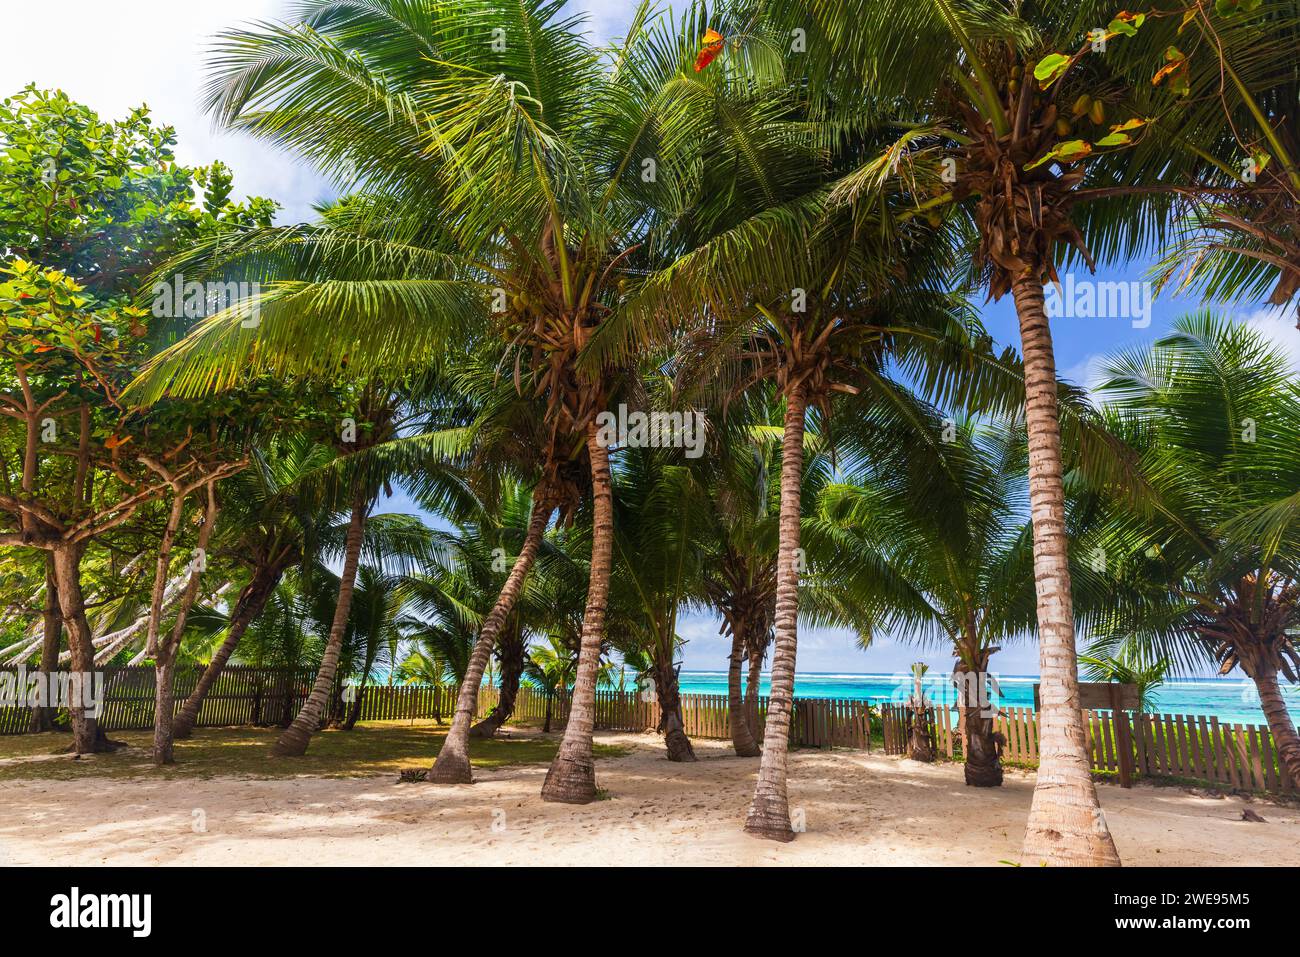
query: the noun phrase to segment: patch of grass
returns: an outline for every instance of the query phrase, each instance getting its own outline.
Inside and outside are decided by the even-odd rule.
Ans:
[[[64,750],[72,740],[68,734],[51,733],[0,737],[0,761],[17,758],[11,763],[0,763],[0,780],[70,780],[82,778],[139,778],[159,775],[206,778],[225,776],[273,779],[300,777],[355,777],[390,774],[395,777],[403,770],[428,767],[442,746],[447,729],[431,722],[363,722],[350,732],[324,730],[313,737],[307,754],[298,758],[275,758],[269,752],[281,729],[241,727],[196,730],[190,739],[176,742],[174,766],[158,769],[151,762],[152,731],[112,731],[108,737],[132,746],[121,751],[73,760],[69,755],[41,758]],[[471,764],[477,768],[550,763],[558,747],[560,735],[531,735],[491,740],[470,739]],[[616,757],[629,752],[630,748],[595,744],[596,758]]]

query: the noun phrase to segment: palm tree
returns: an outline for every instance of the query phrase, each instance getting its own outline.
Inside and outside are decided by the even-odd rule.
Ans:
[[[888,634],[948,646],[955,657],[954,674],[962,716],[966,784],[978,787],[999,786],[1003,775],[992,723],[997,711],[990,694],[991,658],[1005,642],[1031,633],[1035,621],[1031,535],[1025,512],[1023,429],[1006,422],[981,426],[970,421],[952,424],[951,442],[942,447],[941,467],[909,474],[892,463],[885,469],[870,469],[853,481],[827,486],[818,505],[816,527],[838,550],[845,592],[870,620],[859,641],[866,648],[878,634]]]
[[[941,275],[934,244],[914,241],[874,221],[869,226],[831,210],[827,185],[832,171],[812,166],[796,131],[767,129],[761,151],[767,175],[788,167],[800,170],[779,194],[798,196],[776,209],[764,207],[709,238],[642,286],[629,310],[671,311],[698,319],[683,349],[682,375],[710,385],[731,399],[757,383],[771,381],[784,402],[771,687],[759,777],[745,826],[747,833],[782,841],[793,840],[786,795],[787,757],[797,637],[804,438],[810,412],[828,435],[833,411],[864,438],[863,422],[899,424],[911,410],[912,399],[889,374],[893,367],[905,368],[935,394],[967,401],[988,388],[981,376],[971,374],[990,356],[958,301],[934,285]],[[862,232],[881,239],[882,246],[854,240]],[[866,448],[880,447],[877,437],[865,437]]]
[[[555,505],[572,499],[571,493],[559,498],[560,484],[545,483],[559,494],[545,504],[535,504],[534,491],[498,472],[495,476],[494,507],[480,502],[469,516],[455,520],[456,529],[441,536],[439,553],[429,574],[411,582],[413,607],[458,632],[473,627],[478,634],[463,668],[455,669],[460,690],[454,719],[429,777],[441,783],[470,782],[468,747],[470,737],[490,737],[511,715],[523,666],[525,630],[539,612],[526,578],[539,554],[545,554],[544,532]],[[477,725],[471,725],[476,712],[479,686],[494,646],[500,663],[500,694],[494,710]],[[507,565],[507,554],[518,548],[513,564]]]
[[[701,581],[709,521],[708,500],[680,449],[642,448],[623,449],[615,482],[615,552],[618,559],[613,578],[614,601],[621,600],[630,613],[630,643],[645,652],[660,709],[659,731],[664,734],[668,760],[680,762],[696,760],[683,720],[676,658],[681,641],[676,631],[679,612],[704,598]]]
[[[758,693],[762,662],[772,638],[776,579],[775,520],[778,509],[779,465],[774,442],[763,438],[771,429],[770,416],[764,416],[752,430],[737,427],[741,416],[733,414],[723,426],[727,430],[716,443],[716,452],[704,461],[709,471],[704,484],[712,505],[707,514],[710,524],[705,538],[709,552],[704,564],[702,585],[711,605],[723,619],[723,633],[731,636],[732,645],[728,660],[728,712],[733,748],[739,757],[759,756]],[[742,670],[747,662],[749,670],[742,699]],[[779,415],[779,409],[764,408]]]
[[[1203,312],[1178,319],[1173,332],[1150,348],[1119,355],[1109,363],[1101,393],[1116,430],[1141,451],[1144,466],[1160,494],[1158,506],[1144,513],[1115,508],[1102,539],[1114,561],[1112,590],[1122,598],[1097,617],[1095,649],[1135,646],[1151,657],[1167,658],[1189,665],[1212,659],[1224,675],[1239,666],[1253,682],[1284,768],[1300,785],[1300,738],[1278,686],[1278,673],[1294,683],[1300,671],[1300,506],[1295,489],[1300,488],[1300,384],[1282,352],[1245,326]]]
[[[610,395],[612,368],[591,345],[620,307],[620,285],[633,265],[650,269],[672,252],[669,245],[647,242],[658,224],[689,206],[694,172],[704,160],[705,131],[733,137],[733,151],[743,152],[748,129],[720,133],[710,119],[708,91],[685,81],[695,40],[646,28],[648,6],[637,10],[625,45],[610,51],[608,70],[555,0],[511,4],[481,0],[429,5],[383,0],[341,12],[333,0],[309,0],[294,25],[267,24],[224,36],[214,61],[208,106],[225,123],[285,143],[365,193],[319,227],[264,231],[241,242],[214,242],[201,256],[249,271],[272,288],[258,300],[261,321],[249,325],[247,310],[215,317],[155,362],[144,396],[221,388],[256,368],[365,379],[425,365],[481,327],[485,304],[517,389],[544,401],[547,430],[558,462],[589,459],[595,511],[591,579],[572,719],[542,791],[545,799],[584,803],[596,797],[590,732],[612,550],[610,473],[594,422]],[[633,330],[625,325],[609,341],[625,341]]]
[[[420,384],[406,383],[407,388],[393,389],[371,383],[357,391],[355,420],[350,418],[338,442],[337,479],[334,489],[338,502],[346,505],[348,520],[344,539],[338,591],[325,648],[312,690],[297,716],[271,749],[276,756],[293,757],[304,754],[314,733],[320,726],[333,688],[349,620],[354,589],[366,536],[367,520],[379,494],[402,467],[412,464],[399,437],[413,403],[418,406],[422,390]],[[445,485],[436,464],[420,479],[428,485]],[[391,556],[381,556],[376,563],[391,560]]]
[[[535,644],[530,647],[524,666],[524,673],[528,681],[547,698],[543,729],[543,733],[551,733],[551,728],[554,702],[557,696],[571,685],[577,666],[576,656],[557,636],[547,635],[545,644]]]
[[[861,108],[862,90],[870,90],[874,103],[910,113],[883,159],[867,164],[838,191],[840,201],[876,208],[881,167],[904,169],[910,186],[901,216],[924,218],[949,236],[972,268],[967,278],[995,300],[1012,292],[1019,322],[1025,381],[1025,420],[1028,434],[1042,696],[1040,766],[1023,852],[1025,859],[1056,864],[1118,865],[1119,859],[1100,810],[1088,763],[1081,713],[1077,706],[1077,668],[1062,468],[1059,390],[1043,285],[1055,281],[1066,254],[1093,267],[1094,257],[1082,229],[1103,256],[1135,252],[1170,212],[1165,196],[1150,197],[1145,187],[1159,183],[1159,167],[1143,167],[1143,182],[1117,182],[1105,166],[1091,167],[1086,157],[1131,145],[1146,118],[1124,112],[1105,129],[1105,105],[1123,107],[1131,88],[1115,60],[1092,54],[1091,29],[1107,23],[1111,42],[1120,46],[1137,16],[1113,10],[1113,4],[1054,0],[1010,6],[970,0],[813,0],[760,2],[777,24],[806,28],[810,83],[825,94],[823,109],[834,117],[845,103],[850,116]],[[1090,118],[1066,118],[1067,104],[1089,103]]]
[[[1120,53],[1142,115],[1161,116],[1137,157],[1116,155],[1114,174],[1119,182],[1133,182],[1135,176],[1124,167],[1159,168],[1164,190],[1182,214],[1173,240],[1165,245],[1157,273],[1160,284],[1179,282],[1202,287],[1208,301],[1220,302],[1241,296],[1264,297],[1273,305],[1293,303],[1300,288],[1300,116],[1295,106],[1300,100],[1300,13],[1294,3],[1219,4],[1190,0],[1171,9],[1172,15],[1150,18]]]
[[[1081,655],[1079,661],[1084,667],[1084,674],[1090,681],[1113,682],[1135,685],[1138,696],[1138,711],[1147,712],[1156,710],[1158,689],[1164,683],[1173,663],[1165,658],[1152,660],[1142,649],[1132,644],[1127,644],[1119,650],[1118,654]]]
[[[222,486],[223,514],[219,538],[213,550],[214,557],[226,557],[247,567],[248,577],[233,605],[222,642],[212,654],[195,687],[175,718],[173,733],[177,739],[189,738],[203,703],[250,624],[261,614],[286,571],[298,563],[313,561],[309,551],[326,535],[328,512],[316,507],[303,488],[304,480],[334,457],[330,450],[303,437],[289,436],[273,439],[264,452],[254,454],[250,468],[226,481]]]
[[[404,592],[405,576],[388,573],[374,565],[362,565],[358,573],[344,645],[340,660],[343,673],[360,676],[341,724],[341,730],[351,731],[361,715],[366,689],[376,661],[384,650],[395,647],[404,636],[400,626],[406,596]]]

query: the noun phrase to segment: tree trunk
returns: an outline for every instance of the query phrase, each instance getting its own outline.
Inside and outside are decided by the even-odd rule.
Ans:
[[[1300,790],[1300,738],[1280,691],[1275,670],[1257,669],[1257,675],[1254,679],[1258,692],[1261,706],[1269,726],[1284,772],[1289,774],[1294,786]]]
[[[318,673],[312,690],[298,714],[281,735],[272,749],[273,754],[284,757],[302,756],[306,751],[312,736],[319,729],[324,711],[333,689],[339,659],[348,622],[369,505],[369,495],[359,490],[354,496],[349,525],[346,535],[344,564],[341,572],[339,592],[331,628]]]
[[[613,503],[608,451],[601,443],[594,421],[587,424],[586,443],[590,460],[593,502],[593,538],[588,590],[575,679],[566,728],[557,753],[548,771],[541,793],[542,800],[578,804],[591,803],[597,795],[592,747],[596,690],[612,561],[613,527]]]
[[[965,782],[970,787],[997,787],[1003,784],[1003,772],[1000,760],[1004,738],[994,732],[995,707],[987,693],[990,654],[996,649],[983,647],[971,623],[957,646],[956,653],[958,660],[954,670],[958,690],[957,701],[961,716]]]
[[[54,727],[54,718],[58,710],[51,699],[53,690],[51,679],[57,672],[62,623],[58,601],[57,584],[54,571],[54,561],[52,553],[46,553],[46,588],[43,615],[43,640],[40,664],[44,693],[41,706],[32,708],[30,731],[35,732],[51,731]]]
[[[733,626],[732,645],[728,671],[728,718],[734,750],[739,757],[752,757],[762,754],[752,732],[746,706],[746,700],[742,696],[741,682],[743,665],[746,658],[746,643],[744,630]]]
[[[517,628],[510,628],[502,634],[499,641],[500,683],[498,702],[487,716],[471,728],[469,733],[471,738],[491,738],[509,719],[513,713],[519,689],[525,654],[525,643],[521,631]]]
[[[553,693],[548,692],[546,698],[546,706],[544,720],[543,733],[550,733],[551,731],[554,695]]]
[[[191,734],[206,696],[222,673],[226,664],[238,645],[247,628],[261,613],[283,574],[279,569],[259,568],[238,597],[225,638],[202,673],[193,691],[183,705],[174,722],[173,737],[180,739],[188,738]]]
[[[658,730],[664,734],[668,760],[678,762],[693,762],[697,760],[690,741],[685,732],[681,708],[681,699],[677,673],[670,653],[665,655],[661,645],[656,648],[654,667],[656,689],[660,705],[660,720]]]
[[[532,513],[522,547],[490,613],[484,623],[474,647],[458,694],[456,710],[446,737],[426,780],[432,783],[472,783],[468,749],[470,730],[478,705],[478,693],[487,664],[497,638],[521,591],[541,544],[552,509],[544,489],[535,489]]]
[[[763,750],[756,787],[744,827],[745,833],[787,843],[795,838],[789,814],[787,792],[788,742],[792,708],[797,642],[801,490],[806,402],[806,395],[802,385],[796,385],[787,392],[783,437],[776,592],[775,639]]]
[[[366,690],[373,661],[368,661],[361,682],[347,711],[347,715],[341,726],[342,731],[352,731],[359,720],[362,709],[364,695]]]
[[[174,763],[174,740],[172,732],[172,726],[174,707],[174,676],[175,650],[168,653],[164,653],[155,659],[155,722],[153,744],[153,759],[156,766],[169,765]]]
[[[979,706],[968,706],[963,709],[965,728],[965,736],[963,740],[965,765],[965,781],[968,786],[979,787],[996,787],[1002,785],[1004,776],[1000,760],[1002,749],[993,730],[993,719],[987,716],[984,709]]]
[[[71,677],[76,677],[68,684],[71,690],[93,681],[94,661],[93,634],[86,617],[80,577],[80,561],[84,549],[81,544],[59,546],[52,551],[59,607],[67,633],[71,659]],[[68,703],[73,727],[75,753],[82,754],[110,751],[112,747],[99,727],[98,720],[87,713],[82,697],[78,694]]]
[[[1119,858],[1101,809],[1091,775],[1079,702],[1077,664],[1068,555],[1055,361],[1041,283],[1029,275],[1016,279],[1013,291],[1020,325],[1026,389],[1026,421],[1029,449],[1029,481],[1040,653],[1040,760],[1022,856],[1024,864],[1119,866]]]
[[[911,760],[932,764],[936,759],[935,732],[932,715],[932,710],[928,707],[921,707],[911,705],[911,722],[909,740],[909,756]]]
[[[157,767],[174,763],[174,670],[181,646],[188,616],[198,596],[201,573],[205,566],[207,551],[218,513],[218,507],[213,484],[208,484],[205,489],[207,501],[202,524],[197,540],[194,558],[189,565],[189,576],[177,606],[175,620],[167,638],[159,641],[158,634],[173,538],[177,531],[183,512],[184,493],[179,490],[173,504],[172,517],[164,534],[157,567],[147,649],[152,649],[155,663],[155,697],[154,762]]]
[[[759,712],[762,664],[765,649],[751,640],[749,648],[749,670],[745,690],[745,712],[749,725],[751,736],[757,743],[762,736],[763,727]]]

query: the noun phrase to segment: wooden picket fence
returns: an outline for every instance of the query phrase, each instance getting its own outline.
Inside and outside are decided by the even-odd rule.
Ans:
[[[1215,717],[1166,714],[1121,714],[1118,720],[1131,722],[1132,765],[1138,776],[1196,781],[1254,791],[1296,792],[1265,726],[1221,722]],[[209,692],[196,726],[286,725],[303,705],[315,679],[313,669],[281,669],[228,666]],[[867,702],[847,699],[795,698],[789,738],[793,746],[870,749],[873,709]],[[451,720],[458,691],[452,686],[368,685],[361,694],[360,720]],[[104,669],[105,700],[100,721],[106,730],[144,730],[153,726],[154,670],[147,666]],[[659,702],[632,691],[600,690],[596,696],[595,728],[599,730],[641,732],[657,728],[661,714]],[[1038,764],[1038,716],[1032,709],[1009,707],[1000,710],[994,727],[1005,739],[1003,760],[1008,764],[1032,768]],[[704,739],[730,739],[730,717],[726,695],[685,694],[680,697],[686,735]],[[1115,713],[1108,711],[1084,712],[1089,755],[1095,772],[1118,772],[1120,757]],[[961,732],[957,708],[938,706],[927,712],[937,752],[951,759],[961,758]],[[906,753],[913,713],[900,704],[881,704],[878,716],[887,754]],[[512,722],[542,724],[549,706],[545,694],[524,687],[518,692]],[[23,734],[30,730],[30,708],[0,706],[0,734]],[[175,700],[178,711],[202,673],[198,666],[176,670]],[[561,730],[567,722],[570,698],[563,692],[549,702],[552,730]],[[326,720],[344,717],[348,706],[339,683],[329,701]],[[488,685],[479,694],[478,717],[485,715],[498,703],[499,690]],[[761,696],[753,719],[760,736],[765,728],[768,699]]]
[[[305,702],[315,678],[313,669],[280,669],[228,666],[206,696],[195,726],[286,725]],[[870,708],[863,701],[796,698],[789,739],[797,746],[868,748],[870,740]],[[455,687],[377,684],[361,690],[360,720],[449,720],[454,713],[457,694]],[[105,700],[100,721],[105,730],[143,730],[152,727],[154,712],[154,670],[148,666],[109,668],[104,671]],[[657,727],[662,713],[657,701],[633,691],[597,691],[595,725],[598,730],[640,732]],[[691,737],[730,739],[730,720],[726,695],[688,694],[681,696],[685,732]],[[525,687],[518,692],[512,717],[514,723],[543,723],[547,712],[546,695]],[[23,734],[31,729],[29,707],[0,707],[0,734]],[[202,673],[198,666],[177,669],[174,685],[175,706],[178,712]],[[568,694],[562,692],[550,702],[552,728],[557,731],[566,725],[569,708]],[[479,692],[478,717],[486,715],[499,701],[499,689],[488,685]],[[326,720],[343,717],[348,706],[338,682],[327,709]],[[755,721],[761,735],[766,723],[767,697],[760,697]]]
[[[1084,711],[1085,737],[1094,772],[1118,772],[1120,761],[1118,721],[1130,722],[1132,763],[1137,776],[1201,782],[1243,790],[1296,794],[1296,787],[1284,768],[1267,726],[1221,722],[1213,716],[1169,714],[1116,714],[1110,711]],[[993,724],[1005,739],[1003,762],[1033,768],[1039,763],[1039,716],[1031,708],[1002,708]],[[886,754],[906,754],[913,716],[910,707],[885,703],[880,710]],[[961,736],[957,708],[940,706],[929,709],[928,718],[933,724],[937,751],[953,760],[961,757]]]
[[[224,727],[246,725],[288,725],[308,697],[315,679],[315,669],[280,669],[228,665],[206,695],[198,717],[196,727]],[[153,727],[155,702],[154,669],[148,665],[104,669],[104,700],[99,721],[106,730],[141,730]],[[361,720],[385,720],[450,716],[454,712],[456,689],[437,686],[375,686],[368,686],[362,695]],[[0,735],[27,733],[30,729],[31,715],[29,707],[0,707]],[[173,684],[175,709],[178,713],[197,683],[203,668],[177,668]],[[342,683],[338,683],[327,707],[326,720],[343,717],[349,704],[343,700]],[[15,674],[14,669],[2,669]]]

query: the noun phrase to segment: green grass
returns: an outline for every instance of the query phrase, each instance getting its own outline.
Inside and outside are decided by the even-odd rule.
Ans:
[[[196,730],[192,738],[176,742],[174,766],[155,769],[150,759],[152,731],[111,731],[110,738],[130,745],[130,749],[74,760],[68,755],[42,760],[20,760],[0,765],[0,779],[72,780],[82,778],[137,778],[169,776],[208,778],[220,776],[278,779],[299,776],[326,777],[355,777],[390,774],[396,777],[402,770],[427,768],[442,746],[447,728],[430,722],[362,722],[352,732],[323,731],[314,736],[306,756],[295,758],[275,758],[269,753],[280,729],[246,727]],[[558,748],[560,735],[470,741],[471,763],[475,768],[496,768],[514,765],[549,764]],[[62,752],[70,743],[70,734],[49,733],[0,737],[0,759],[30,759]],[[595,744],[595,757],[616,757],[629,752],[629,748]]]

